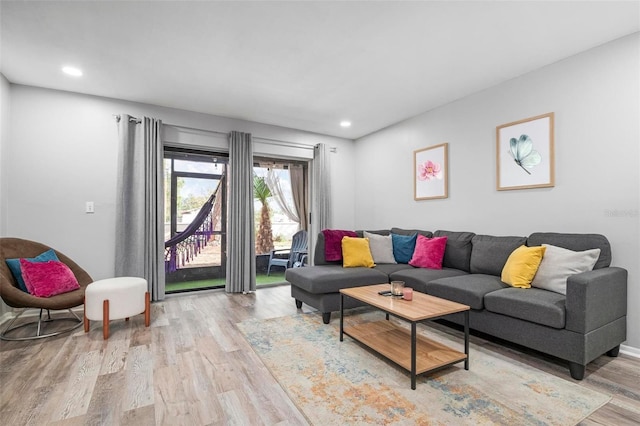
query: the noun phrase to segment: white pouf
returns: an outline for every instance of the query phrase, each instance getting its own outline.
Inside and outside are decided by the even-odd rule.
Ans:
[[[103,321],[103,339],[109,339],[109,320],[125,318],[128,322],[129,317],[140,314],[145,312],[145,327],[150,325],[150,299],[146,280],[138,277],[120,277],[96,281],[88,285],[85,291],[84,314],[84,331],[89,332],[89,321]]]

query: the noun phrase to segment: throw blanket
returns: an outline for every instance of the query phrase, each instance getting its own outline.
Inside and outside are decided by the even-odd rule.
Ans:
[[[358,237],[357,233],[353,231],[343,230],[336,230],[326,229],[322,231],[325,241],[325,261],[342,261],[342,250],[341,241],[344,236],[354,237]]]

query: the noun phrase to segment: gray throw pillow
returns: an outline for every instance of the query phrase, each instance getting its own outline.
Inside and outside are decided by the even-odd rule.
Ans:
[[[395,264],[396,262],[393,253],[393,244],[391,235],[384,236],[364,231],[363,236],[369,239],[369,246],[373,259],[376,264],[382,263]]]
[[[542,260],[531,285],[535,287],[566,295],[567,278],[572,275],[584,272],[591,271],[598,260],[601,251],[599,248],[578,252],[547,244],[543,244],[546,249]]]

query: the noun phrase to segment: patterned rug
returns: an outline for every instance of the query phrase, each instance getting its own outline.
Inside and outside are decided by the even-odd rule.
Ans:
[[[439,371],[418,376],[416,390],[410,389],[410,373],[364,347],[346,335],[343,342],[339,342],[339,322],[336,317],[329,325],[323,325],[320,314],[298,314],[269,320],[247,320],[238,325],[247,340],[297,406],[313,425],[462,425],[498,424],[503,425],[575,425],[610,400],[609,396],[593,391],[500,355],[478,345],[470,344],[470,371],[464,370],[462,362]],[[458,331],[418,325],[419,332],[463,352],[463,341]],[[383,312],[359,309],[345,318],[345,325],[384,318]]]

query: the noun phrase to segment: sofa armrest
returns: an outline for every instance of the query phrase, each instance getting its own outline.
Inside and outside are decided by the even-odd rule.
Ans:
[[[606,267],[570,276],[567,281],[566,308],[566,329],[578,333],[587,333],[626,315],[627,311],[627,270],[617,267]]]

